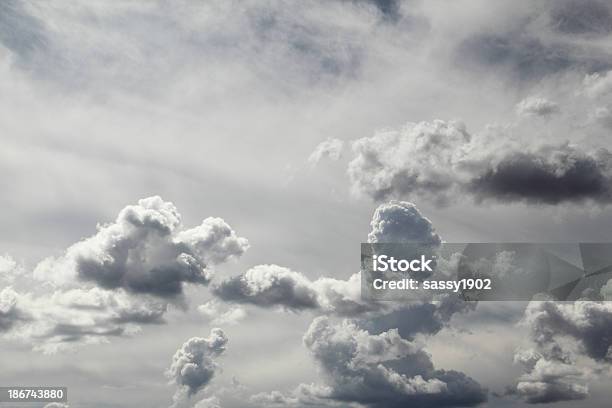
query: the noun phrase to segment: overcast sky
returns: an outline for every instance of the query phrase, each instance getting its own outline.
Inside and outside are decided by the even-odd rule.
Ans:
[[[597,407],[610,401],[612,309],[607,303],[484,303],[471,307],[453,302],[382,306],[362,301],[359,292],[359,243],[422,240],[456,242],[574,242],[612,241],[612,7],[603,1],[505,1],[371,0],[51,1],[0,1],[0,332],[0,385],[67,385],[71,407],[259,407],[292,406],[421,407],[466,406],[524,407],[536,403],[564,406]]]

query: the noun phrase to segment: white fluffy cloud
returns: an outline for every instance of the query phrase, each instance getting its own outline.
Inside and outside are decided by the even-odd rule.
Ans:
[[[423,216],[414,204],[408,202],[396,201],[389,201],[391,202],[379,205],[375,211],[370,224],[371,230],[368,236],[368,242],[373,243],[405,243],[416,242],[435,246],[441,244],[441,237],[436,233],[430,220]]]
[[[241,255],[248,247],[247,239],[239,237],[221,218],[206,218],[200,226],[185,230],[181,229],[181,217],[174,205],[156,196],[139,200],[138,204],[125,207],[114,222],[99,227],[95,235],[73,245],[60,258],[47,258],[36,267],[34,275],[37,279],[63,286],[73,285],[75,281],[90,283],[106,289],[122,288],[129,292],[149,294],[167,298],[180,296],[183,292],[183,283],[208,284],[212,273],[210,266]]]
[[[177,350],[173,357],[171,365],[166,374],[178,388],[174,396],[174,403],[171,407],[183,407],[185,403],[197,393],[202,390],[208,385],[220,368],[215,360],[225,351],[228,340],[224,333],[221,329],[216,328],[211,330],[209,337],[205,338],[195,337],[188,340]]]

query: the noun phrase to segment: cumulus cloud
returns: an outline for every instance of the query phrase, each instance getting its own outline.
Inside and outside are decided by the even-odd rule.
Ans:
[[[227,280],[214,287],[212,292],[222,301],[256,305],[263,308],[280,307],[290,311],[302,311],[307,310],[344,315],[353,315],[379,309],[379,306],[367,304],[361,300],[361,285],[359,273],[353,275],[347,280],[341,280],[333,278],[320,278],[314,281],[309,279],[301,273],[293,271],[287,268],[272,264],[255,266],[243,274]]]
[[[581,399],[587,398],[588,393],[587,380],[589,376],[589,367],[576,365],[576,356],[585,356],[596,364],[612,364],[612,306],[606,302],[578,301],[572,303],[546,302],[531,302],[525,311],[524,322],[530,329],[534,348],[516,351],[515,360],[524,366],[526,373],[519,380],[513,392],[525,398],[526,402],[537,403]]]
[[[177,350],[173,357],[172,363],[166,374],[178,388],[174,396],[174,403],[171,407],[182,407],[192,397],[208,385],[220,368],[215,359],[225,351],[228,340],[224,333],[221,329],[216,328],[212,329],[208,338],[195,337],[188,340]]]
[[[44,408],[69,408],[69,405],[67,404],[61,403],[57,403],[53,402],[45,405]]]
[[[248,247],[247,239],[239,237],[221,218],[206,218],[199,227],[181,230],[181,217],[174,205],[156,196],[139,200],[137,204],[125,207],[114,222],[99,226],[96,234],[69,247],[61,257],[44,259],[36,268],[34,274],[35,278],[62,286],[69,286],[76,281],[91,283],[105,289],[123,289],[129,292],[149,294],[164,298],[171,298],[183,295],[183,283],[208,284],[212,273],[210,266],[241,255]]]
[[[407,243],[416,242],[435,246],[441,244],[441,237],[436,233],[430,220],[423,216],[414,204],[408,202],[396,201],[392,201],[379,205],[376,209],[370,224],[371,230],[368,236],[368,242],[373,243]]]
[[[345,403],[358,403],[371,407],[397,407],[411,405],[426,407],[443,406],[474,406],[486,400],[486,391],[472,379],[461,373],[435,369],[429,356],[419,344],[402,338],[396,329],[373,335],[346,320],[336,324],[326,317],[319,317],[314,320],[304,337],[304,343],[320,366],[326,380],[325,386],[309,385],[302,385],[301,389],[309,390],[291,398],[303,398],[304,393],[312,399],[326,400]],[[282,401],[283,396],[277,394],[275,399]]]
[[[308,162],[312,165],[316,165],[320,161],[325,158],[336,161],[340,159],[344,147],[344,143],[342,140],[335,138],[329,138],[319,144],[318,144],[314,150],[308,158]]]
[[[584,150],[568,143],[525,146],[515,139],[492,138],[488,135],[471,136],[462,124],[437,120],[432,122],[410,123],[401,129],[382,132],[356,141],[353,146],[355,156],[349,164],[348,173],[354,190],[381,201],[390,197],[401,198],[430,199],[439,204],[445,204],[464,196],[472,197],[477,203],[486,200],[548,204],[591,201],[606,205],[612,201],[612,169],[610,165],[610,153],[607,149]]]
[[[174,205],[156,196],[140,200],[138,204],[125,207],[114,222],[99,226],[95,235],[69,247],[61,257],[44,259],[34,270],[32,283],[45,285],[45,293],[16,291],[9,287],[0,291],[0,330],[9,338],[32,344],[35,349],[50,353],[75,345],[106,342],[113,337],[134,335],[139,332],[142,325],[165,323],[164,316],[172,302],[184,307],[183,288],[184,283],[208,284],[212,275],[212,266],[241,255],[248,247],[247,239],[239,237],[221,218],[207,218],[199,226],[189,229],[182,229],[180,215]],[[234,323],[244,317],[244,311],[238,307],[209,317],[217,322]],[[5,255],[0,261],[4,277],[14,275],[16,270],[25,276],[20,265]]]
[[[515,389],[508,392],[522,398],[528,403],[534,404],[541,403],[550,403],[562,401],[580,400],[586,398],[588,394],[588,389],[586,385],[582,384],[584,372],[564,361],[553,359],[548,359],[539,355],[533,356],[531,354],[526,362],[521,354],[515,355],[515,361],[521,363],[528,371],[526,374],[520,377]]]
[[[554,102],[541,97],[532,96],[524,99],[517,104],[516,109],[518,115],[523,116],[535,116],[546,117],[561,112],[558,104]]]

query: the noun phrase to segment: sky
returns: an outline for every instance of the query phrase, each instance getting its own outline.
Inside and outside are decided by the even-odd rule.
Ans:
[[[360,242],[609,242],[612,217],[612,7],[604,1],[365,0],[47,1],[6,0],[0,3],[0,272],[0,385],[67,385],[70,407],[325,407],[566,406],[597,407],[609,400],[612,312],[606,296],[574,303],[532,302],[463,304],[452,301],[381,305],[362,300],[359,292]]]

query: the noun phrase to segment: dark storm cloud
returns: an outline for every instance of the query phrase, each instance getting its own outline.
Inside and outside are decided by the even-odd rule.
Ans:
[[[491,198],[502,201],[525,201],[531,203],[558,204],[562,202],[580,202],[588,200],[603,203],[609,203],[612,199],[612,175],[610,167],[610,153],[603,150],[592,155],[582,152],[575,148],[566,147],[556,150],[552,148],[545,148],[533,153],[513,152],[504,156],[498,164],[470,182],[467,188],[480,199]]]
[[[360,139],[353,143],[354,157],[349,164],[348,173],[355,191],[368,195],[377,201],[391,197],[399,198],[428,199],[440,204],[457,201],[462,197],[471,197],[478,202],[489,199],[506,202],[518,201],[536,204],[557,204],[571,202],[593,202],[608,205],[612,200],[612,154],[603,148],[588,152],[576,146],[565,143],[532,147],[511,139],[504,139],[500,134],[497,139],[470,135],[461,124],[439,121],[407,124],[403,129],[379,132],[372,137]]]
[[[569,34],[593,34],[604,35],[609,34],[612,30],[612,14],[609,4],[596,0],[562,0],[562,1],[552,1],[552,9],[550,13],[550,23],[552,27],[562,33]]]
[[[183,294],[183,283],[207,284],[211,277],[210,265],[218,264],[239,256],[248,248],[247,239],[239,237],[221,218],[206,218],[200,226],[185,230],[181,229],[181,217],[172,203],[163,201],[159,196],[139,200],[137,205],[126,206],[119,214],[115,222],[101,226],[95,235],[71,246],[61,258],[47,258],[36,267],[35,275],[38,279],[52,281],[59,285],[72,285],[75,279],[94,284],[105,289],[124,289],[129,292],[154,295],[163,298],[174,298]]]
[[[205,388],[213,378],[219,369],[219,365],[214,360],[225,351],[228,340],[224,333],[221,329],[212,329],[210,335],[206,338],[194,337],[185,342],[174,354],[172,363],[166,374],[178,387],[174,397],[174,402],[173,407],[180,407],[195,394]]]

